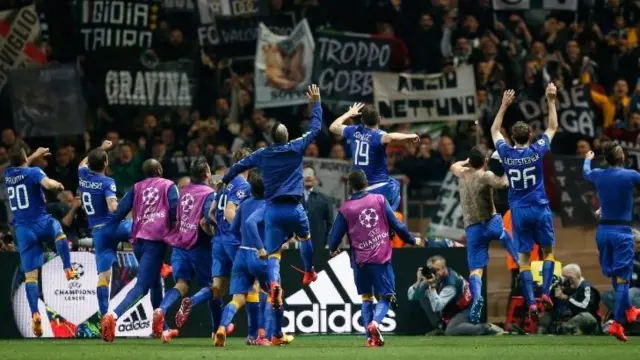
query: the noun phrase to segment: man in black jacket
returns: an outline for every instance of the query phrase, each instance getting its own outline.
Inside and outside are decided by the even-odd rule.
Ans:
[[[317,183],[315,168],[307,164],[303,169],[304,183],[304,194],[302,203],[309,219],[310,230],[313,241],[314,251],[325,251],[326,241],[334,219],[334,214],[333,205],[331,199],[318,191],[314,190]]]
[[[598,333],[600,319],[598,314],[598,310],[600,301],[600,294],[591,284],[582,277],[580,267],[576,264],[567,264],[562,271],[562,280],[554,286],[553,292],[554,296],[554,307],[552,311],[547,312],[541,317],[540,322],[539,333],[573,334],[577,335]]]

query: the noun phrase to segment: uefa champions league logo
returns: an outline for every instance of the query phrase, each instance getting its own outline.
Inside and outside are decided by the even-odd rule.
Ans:
[[[359,221],[361,225],[369,229],[376,226],[378,224],[379,218],[379,217],[375,209],[371,208],[366,208],[360,213],[359,217]]]
[[[147,207],[145,212],[151,211],[150,210],[150,208],[154,206],[159,200],[159,192],[157,188],[153,187],[149,187],[145,189],[144,189],[142,193],[142,200],[143,204]]]
[[[187,193],[187,194],[183,195],[181,199],[181,203],[182,211],[184,215],[188,215],[193,208],[195,203],[195,199],[192,195]]]

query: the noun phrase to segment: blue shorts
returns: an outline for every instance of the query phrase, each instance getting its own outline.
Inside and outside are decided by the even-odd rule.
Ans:
[[[400,204],[401,196],[400,192],[401,188],[400,183],[396,179],[390,178],[388,182],[381,183],[370,185],[367,189],[368,193],[373,193],[383,195],[389,203],[393,211],[396,211]]]
[[[19,225],[15,227],[14,232],[21,260],[21,265],[24,272],[27,272],[38,269],[44,264],[44,243],[52,244],[59,235],[64,234],[61,226],[58,220],[51,217],[50,218],[35,222],[28,225]]]
[[[596,232],[596,240],[599,252],[599,260],[602,271],[606,277],[619,277],[628,281],[631,280],[633,271],[634,251],[634,236],[630,226],[603,225],[599,225]]]
[[[258,254],[256,250],[240,248],[237,253],[233,266],[230,284],[230,294],[249,294],[253,289],[254,282],[258,280],[262,289],[267,289],[268,280],[267,265],[267,260],[262,260],[258,258]]]
[[[211,270],[212,263],[211,242],[201,242],[190,249],[185,249],[174,247],[172,251],[171,262],[173,277],[177,283],[178,278],[188,282],[192,279],[192,274],[194,274],[200,286],[210,286],[212,281]]]
[[[354,274],[354,278],[357,290],[359,295],[372,294],[370,295],[376,294],[382,296],[390,296],[395,295],[395,278],[393,268],[391,262],[384,264],[365,264],[361,266],[357,266],[352,256],[352,267]]]
[[[127,219],[117,223],[111,223],[99,228],[94,228],[92,231],[92,235],[94,243],[95,254],[97,270],[98,274],[110,270],[113,265],[117,260],[117,247],[119,243],[128,241],[132,228],[132,219]]]
[[[483,223],[478,223],[467,227],[465,231],[467,242],[467,255],[468,265],[470,270],[479,269],[483,268],[488,265],[489,259],[489,245],[491,241],[499,239],[503,231],[504,231],[502,217],[498,214],[495,215]]]
[[[537,206],[514,208],[511,209],[512,213],[513,230],[514,238],[517,244],[519,253],[526,254],[530,253],[533,249],[534,242],[543,248],[548,247],[553,247],[555,242],[555,238],[553,220],[553,215],[548,206],[549,205],[539,205]]]
[[[143,288],[148,289],[159,283],[161,275],[161,271],[166,250],[166,244],[161,241],[153,241],[141,239],[136,239],[133,247],[135,256],[138,260],[137,283],[141,285]]]
[[[279,251],[289,234],[293,233],[301,238],[306,238],[310,235],[309,222],[307,215],[302,204],[298,202],[293,201],[289,202],[272,202],[267,205],[265,212],[265,237],[264,246],[268,254],[272,254]]]
[[[237,250],[239,246],[235,245],[222,244],[214,241],[214,242],[211,248],[212,255],[211,272],[211,277],[215,278],[218,277],[223,277],[228,278],[230,277]]]

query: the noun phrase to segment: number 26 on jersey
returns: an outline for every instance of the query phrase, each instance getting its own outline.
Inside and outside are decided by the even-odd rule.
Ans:
[[[522,169],[509,169],[508,174],[510,185],[512,189],[519,190],[523,190],[536,185],[537,181],[535,173],[536,168],[532,166]]]

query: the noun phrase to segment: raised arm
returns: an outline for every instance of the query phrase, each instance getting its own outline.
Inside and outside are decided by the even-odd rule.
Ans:
[[[309,91],[306,93],[309,100],[313,105],[311,116],[311,121],[309,130],[300,137],[289,142],[292,149],[298,153],[303,154],[307,148],[315,139],[321,131],[323,110],[321,104],[320,91],[316,84],[309,86]]]
[[[333,121],[329,128],[330,132],[336,135],[343,136],[343,133],[346,126],[342,124],[347,120],[354,117],[359,116],[361,110],[365,105],[361,103],[355,103],[349,107],[348,111]]]
[[[105,151],[112,147],[112,142],[108,140],[105,140],[100,147],[100,149],[105,150]],[[78,168],[83,168],[88,166],[88,155],[84,157],[78,166]]]
[[[499,177],[494,173],[491,171],[485,171],[481,178],[483,182],[484,183],[490,185],[492,188],[499,189],[507,188],[509,185],[506,173],[501,177]]]
[[[403,141],[411,140],[415,142],[421,141],[419,135],[415,134],[408,134],[393,132],[395,133],[388,133],[382,136],[382,143],[384,144],[388,144],[392,142]]]
[[[132,187],[124,196],[119,203],[117,208],[114,214],[115,221],[120,221],[124,219],[131,211],[133,207],[134,197],[134,188]]]
[[[491,133],[492,139],[497,149],[497,144],[500,140],[504,141],[504,138],[501,133],[502,123],[506,112],[508,108],[513,102],[515,98],[515,90],[508,90],[503,93],[502,103],[498,112],[491,127]]]
[[[467,166],[469,163],[469,159],[465,159],[467,160],[455,162],[451,165],[449,170],[454,175],[459,178],[469,169]]]
[[[232,166],[223,177],[221,181],[224,184],[228,184],[232,180],[238,175],[243,172],[251,169],[257,167],[260,162],[260,157],[261,159],[263,149],[258,149],[248,156],[247,156]]]
[[[41,157],[45,157],[51,155],[49,148],[38,148],[28,157],[27,158],[27,166],[31,166],[32,162]]]
[[[40,184],[47,190],[54,191],[62,191],[64,190],[64,186],[59,182],[50,178],[46,177],[45,177],[40,180]]]
[[[593,151],[589,151],[586,156],[585,159],[583,166],[583,175],[586,180],[590,181],[594,181],[593,175],[593,171],[591,168],[591,162],[594,157],[594,155]]]
[[[547,100],[548,108],[548,125],[545,133],[548,137],[550,142],[554,136],[558,129],[558,120],[556,107],[556,103],[557,91],[556,87],[553,83],[549,83],[546,89],[545,95]]]

